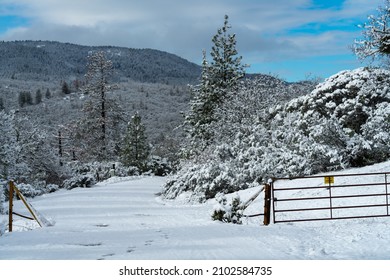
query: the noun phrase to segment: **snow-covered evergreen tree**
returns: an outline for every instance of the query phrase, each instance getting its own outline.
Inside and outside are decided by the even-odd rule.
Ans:
[[[243,81],[236,92],[230,92],[228,96],[229,102],[222,103],[215,111],[216,120],[209,126],[214,132],[214,140],[194,159],[185,161],[176,175],[167,182],[164,192],[166,197],[173,198],[184,191],[193,191],[192,199],[202,201],[213,197],[218,193],[229,193],[257,185],[266,179],[268,168],[261,164],[266,160],[267,145],[272,141],[269,129],[269,109],[279,103],[283,103],[292,98],[303,93],[298,94],[296,88],[291,86],[287,83],[275,78],[267,76],[261,76],[256,79]]]
[[[191,108],[190,112],[185,118],[186,127],[188,135],[190,139],[192,148],[198,147],[204,144],[203,141],[211,138],[209,126],[213,119],[213,108],[215,105],[210,101],[212,93],[212,88],[210,88],[209,73],[209,68],[205,52],[203,52],[202,72],[201,77],[201,83],[196,86],[192,86],[191,89],[193,96],[190,104]]]
[[[82,89],[87,96],[83,109],[84,116],[74,124],[75,128],[72,136],[75,142],[74,149],[79,154],[81,154],[84,160],[110,160],[115,158],[118,152],[118,135],[112,136],[118,133],[120,125],[123,119],[123,111],[118,103],[114,99],[109,96],[116,87],[115,85],[111,85],[109,81],[113,73],[113,69],[112,62],[106,58],[104,52],[97,52],[91,54],[88,58],[88,71],[86,75],[87,85]]]
[[[63,171],[60,165],[60,161],[57,153],[57,149],[51,145],[50,139],[52,136],[50,135],[38,125],[26,118],[18,118],[16,121],[16,127],[18,138],[17,142],[20,147],[20,151],[18,161],[18,166],[26,166],[29,170],[27,179],[41,181],[45,181],[48,183],[53,183],[60,184],[62,180]],[[22,179],[27,173],[19,172],[17,179]]]
[[[35,100],[35,104],[40,104],[42,101],[42,97],[43,99],[42,93],[40,89],[39,88],[36,92]]]
[[[7,114],[3,111],[0,111],[0,177],[3,179],[12,179],[16,181],[44,181],[52,183],[59,183],[62,173],[57,156],[53,148],[50,144],[50,136],[30,120],[24,117],[17,116],[14,112]]]
[[[0,165],[0,178],[5,179],[9,179],[15,171],[16,164],[20,150],[20,146],[18,144],[18,136],[15,128],[14,117],[15,117],[13,113],[9,114],[5,113],[5,111],[0,111]]]
[[[211,142],[213,137],[213,132],[208,126],[217,119],[214,114],[216,108],[227,101],[228,92],[234,91],[237,87],[239,79],[243,77],[245,73],[244,71],[245,65],[241,64],[241,58],[236,49],[236,41],[235,34],[230,34],[229,30],[231,27],[228,22],[228,17],[226,14],[224,22],[224,26],[218,30],[216,35],[212,38],[213,46],[211,51],[212,61],[208,64],[205,52],[203,52],[203,57],[201,81],[199,85],[192,88],[193,98],[190,111],[185,119],[185,123],[188,127],[189,135],[192,141],[190,149],[195,147],[195,149],[201,150]]]
[[[33,99],[31,93],[32,92],[27,91],[23,91],[19,93],[18,99],[19,105],[21,108],[25,106],[26,105],[33,105]]]
[[[353,50],[359,58],[364,59],[368,57],[377,58],[390,55],[390,0],[385,0],[385,6],[379,6],[377,15],[369,15],[367,24],[366,22],[361,26],[363,38],[355,40]]]
[[[146,168],[146,161],[148,158],[150,153],[150,149],[145,132],[145,127],[142,122],[141,117],[138,112],[133,116],[128,124],[127,132],[125,137],[123,146],[122,151],[122,162],[126,165],[131,166],[135,166],[142,170]]]
[[[242,217],[241,200],[238,194],[236,193],[232,198],[231,202],[229,203],[228,204],[227,199],[224,193],[218,193],[215,198],[217,203],[214,207],[212,215],[212,219],[214,220],[218,220],[227,223],[231,223],[240,224],[242,223],[241,219]]]
[[[224,101],[225,95],[230,91],[235,89],[238,83],[238,80],[244,76],[245,72],[244,70],[246,66],[241,63],[242,57],[238,55],[236,48],[236,38],[235,34],[229,34],[229,30],[231,27],[229,24],[227,15],[225,15],[224,26],[218,30],[216,35],[212,38],[213,45],[211,53],[212,59],[210,66],[210,79],[211,85],[215,90],[211,100],[218,104]]]

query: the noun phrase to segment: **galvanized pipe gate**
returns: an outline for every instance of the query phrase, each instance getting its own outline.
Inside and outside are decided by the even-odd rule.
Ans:
[[[382,217],[390,216],[389,212],[390,208],[389,201],[389,186],[388,177],[390,173],[384,173],[343,174],[337,175],[315,176],[283,178],[274,178],[269,185],[269,193],[265,192],[264,217],[264,225],[268,225],[271,221],[266,215],[272,213],[273,223],[308,221],[346,219],[359,218]]]

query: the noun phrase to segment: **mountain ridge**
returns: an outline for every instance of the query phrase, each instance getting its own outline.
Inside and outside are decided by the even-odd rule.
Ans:
[[[115,79],[120,80],[129,79],[134,81],[152,83],[165,83],[184,84],[196,82],[200,75],[201,67],[198,65],[176,55],[166,52],[147,48],[141,49],[111,46],[86,46],[69,43],[63,43],[55,41],[14,41],[0,42],[0,78],[6,78],[36,80],[46,79],[45,81],[63,79],[80,79],[85,75],[88,54],[92,51],[105,51],[108,59],[112,61],[115,73]]]

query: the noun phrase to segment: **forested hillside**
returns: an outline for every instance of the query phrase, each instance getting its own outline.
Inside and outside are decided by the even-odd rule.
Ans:
[[[58,80],[71,80],[82,79],[86,71],[87,57],[90,52],[103,51],[107,52],[107,58],[111,60],[116,72],[115,79],[118,81],[130,79],[135,81],[151,83],[164,83],[185,84],[193,82],[199,77],[200,71],[199,66],[175,55],[156,50],[148,49],[136,49],[116,47],[111,46],[101,47],[82,46],[73,44],[45,41],[17,41],[15,42],[0,42],[0,59],[1,65],[0,74],[0,78],[8,78],[24,80],[53,81]]]
[[[34,195],[47,191],[45,186],[55,183],[62,186],[69,178],[77,178],[64,185],[70,187],[88,185],[100,179],[106,178],[114,165],[118,175],[138,174],[149,170],[158,174],[164,174],[171,169],[169,161],[175,160],[181,129],[176,129],[182,122],[181,111],[187,110],[190,94],[187,85],[197,80],[200,72],[200,67],[175,55],[155,50],[147,49],[142,50],[114,47],[91,47],[44,41],[0,42],[0,129],[1,133],[0,162],[0,179],[12,179],[34,185],[25,189],[28,195]],[[91,68],[94,54],[102,54],[100,62],[109,65],[109,75],[102,77],[106,85],[104,100],[95,99],[94,109],[97,114],[91,115],[91,102],[101,94],[93,77],[99,79],[99,73]],[[137,147],[142,144],[148,151],[148,158],[134,166],[124,166],[120,163],[125,156],[125,151],[133,151],[128,145]],[[128,129],[134,115],[139,115],[144,129],[143,143],[125,143],[125,136],[136,133]],[[92,127],[103,127],[104,122],[104,147],[110,147],[111,154],[95,165],[94,162],[100,158],[92,151],[100,149],[94,134]],[[86,139],[91,139],[91,143],[85,143]],[[98,111],[103,104],[107,107]]]

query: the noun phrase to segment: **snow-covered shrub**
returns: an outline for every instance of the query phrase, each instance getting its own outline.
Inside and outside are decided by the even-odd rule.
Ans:
[[[86,175],[81,175],[75,176],[71,178],[64,181],[63,186],[65,188],[69,190],[72,189],[79,187],[83,188],[87,188],[92,187],[95,183],[96,185],[96,181],[94,176],[90,174],[84,174]]]
[[[44,187],[45,193],[51,193],[56,191],[60,189],[60,186],[59,186],[55,184],[48,184]]]
[[[362,136],[365,140],[366,150],[370,152],[371,157],[375,157],[373,161],[377,162],[387,160],[390,156],[389,142],[390,136],[390,102],[383,102],[377,105],[376,110],[372,111],[368,116],[367,122],[362,126]]]
[[[189,164],[185,166],[174,176],[168,179],[164,189],[164,194],[166,198],[174,198],[183,192],[189,191],[192,193],[190,200],[202,202],[213,197],[220,192],[230,193],[247,188],[256,180],[257,174],[241,169],[235,168],[233,161],[223,163],[216,161],[211,161],[204,164],[197,164],[193,165]]]
[[[217,204],[214,206],[212,216],[213,221],[214,220],[218,220],[227,223],[232,223],[241,224],[242,210],[240,209],[241,203],[240,197],[236,194],[232,198],[230,202],[228,204],[225,194],[221,193],[218,193],[215,197]]]
[[[63,187],[67,189],[72,189],[78,187],[90,187],[100,181],[108,179],[114,176],[122,177],[133,176],[137,176],[141,174],[141,171],[136,166],[127,166],[120,162],[91,162],[87,163],[76,161],[74,161],[67,164],[73,176],[63,182]],[[147,168],[148,172],[159,176],[164,176],[171,172],[172,168],[168,161],[159,157],[151,157],[147,164]]]
[[[60,187],[58,185],[52,184],[47,184],[43,181],[36,181],[30,184],[22,183],[18,183],[16,186],[25,197],[29,197],[33,198],[33,197],[57,191]]]
[[[390,101],[390,89],[388,85],[390,78],[390,71],[381,69],[359,68],[351,71],[343,71],[329,78],[321,84],[309,95],[300,97],[274,109],[270,115],[270,123],[273,130],[279,130],[280,135],[275,140],[289,138],[294,134],[289,144],[291,157],[302,156],[318,167],[311,172],[318,172],[350,166],[362,166],[385,160],[389,155],[389,145],[383,140],[387,133],[389,126],[387,121],[389,117],[388,105]]]
[[[156,156],[151,156],[147,162],[146,163],[146,167],[145,169],[152,172],[154,175],[159,176],[165,176],[172,172],[172,168],[173,169],[171,164],[167,159]]]
[[[78,177],[77,181],[84,176],[93,178],[97,182],[102,181],[114,176],[124,177],[127,176],[139,175],[139,171],[138,168],[132,166],[128,167],[119,162],[97,162],[83,163],[78,161],[74,161],[69,163],[68,164],[74,175],[74,177]]]
[[[29,197],[33,198],[33,197],[41,195],[45,193],[42,187],[43,186],[33,185],[24,183],[21,183],[17,184],[17,187],[22,194],[26,197]]]

